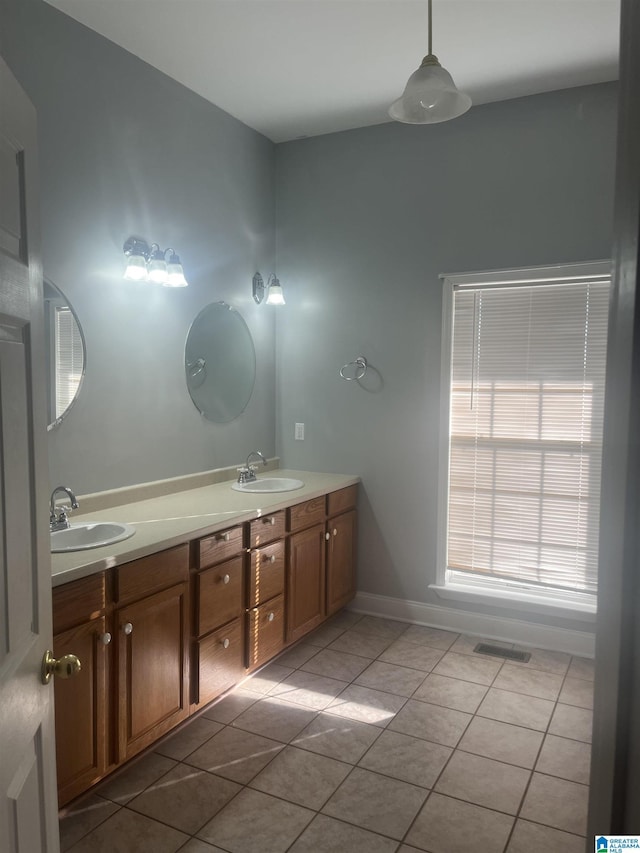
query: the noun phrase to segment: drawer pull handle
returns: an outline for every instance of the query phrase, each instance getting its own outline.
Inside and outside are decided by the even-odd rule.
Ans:
[[[273,517],[264,517],[263,520],[263,524],[273,526],[275,526],[276,522],[276,520],[275,516],[271,516]]]
[[[263,554],[262,557],[263,561],[268,562],[272,564],[276,562],[276,556],[274,555]]]
[[[133,626],[131,622],[128,622],[123,625],[123,630],[126,636],[127,635],[131,635],[131,634],[133,630]]]
[[[105,646],[110,644],[112,640],[112,636],[110,632],[106,632],[100,635],[100,640]]]
[[[229,584],[230,580],[230,576],[229,574],[225,574],[222,579],[224,585]]]
[[[326,532],[325,534],[325,538],[328,542],[329,541],[331,537],[329,532]]]
[[[273,622],[275,618],[275,614],[272,612],[271,611],[268,615],[267,620],[269,622]]]
[[[226,532],[224,533],[217,534],[215,538],[219,541],[229,542],[231,537],[230,532]]]
[[[227,638],[225,638],[225,639],[221,641],[221,644],[224,649],[228,649],[230,645],[230,640]]]

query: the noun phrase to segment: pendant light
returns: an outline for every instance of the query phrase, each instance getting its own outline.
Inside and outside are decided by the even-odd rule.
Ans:
[[[432,0],[428,0],[428,55],[424,57],[421,66],[410,76],[402,96],[392,104],[388,111],[391,118],[397,121],[409,124],[432,124],[449,120],[460,116],[471,107],[471,97],[457,89],[451,76],[440,64],[437,58],[432,52]]]

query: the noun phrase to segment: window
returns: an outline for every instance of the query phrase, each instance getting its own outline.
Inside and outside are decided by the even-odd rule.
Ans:
[[[597,584],[599,507],[608,309],[610,280],[609,263],[592,264],[446,277],[443,352],[443,413],[442,520],[439,547],[439,586],[451,591],[588,611],[594,611]]]

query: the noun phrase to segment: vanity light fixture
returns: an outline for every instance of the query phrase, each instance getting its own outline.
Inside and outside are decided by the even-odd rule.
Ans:
[[[253,278],[253,299],[258,305],[263,301],[266,289],[266,304],[273,305],[282,305],[286,304],[281,284],[275,274],[270,274],[266,286],[260,273],[257,271]]]
[[[161,249],[157,243],[149,244],[144,240],[132,237],[125,242],[123,249],[124,253],[127,258],[127,265],[123,277],[128,280],[143,281],[170,287],[184,287],[188,285],[179,257],[173,248]],[[167,263],[166,257],[167,253],[171,253]]]
[[[437,58],[432,52],[432,0],[428,0],[428,52],[419,68],[410,76],[402,96],[392,104],[388,111],[389,116],[396,121],[409,124],[430,124],[442,122],[458,117],[467,111],[472,105],[471,97],[457,89],[449,72],[442,68]]]

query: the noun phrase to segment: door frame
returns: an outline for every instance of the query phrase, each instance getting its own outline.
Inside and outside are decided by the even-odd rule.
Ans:
[[[638,294],[640,215],[640,5],[637,0],[621,0],[620,77],[613,257],[613,275],[607,367],[601,511],[594,719],[587,849],[592,851],[594,835],[640,834],[640,619],[640,473],[640,300]]]

